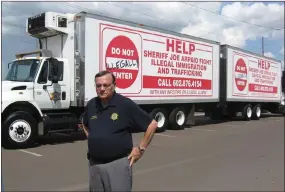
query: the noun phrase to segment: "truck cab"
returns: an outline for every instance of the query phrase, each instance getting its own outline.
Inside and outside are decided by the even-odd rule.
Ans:
[[[42,110],[57,109],[62,109],[69,108],[70,98],[68,92],[68,86],[69,72],[63,69],[68,69],[68,61],[64,59],[49,57],[25,57],[27,58],[21,56],[9,64],[9,70],[2,84],[3,88],[2,112],[5,110],[6,106],[16,101],[25,101],[34,102],[37,107]],[[60,102],[50,102],[55,101],[60,98]],[[60,95],[56,93],[62,93]]]
[[[2,107],[2,146],[8,146],[23,147],[29,145],[34,142],[37,136],[55,132],[73,131],[77,129],[78,117],[70,112],[72,98],[74,101],[74,94],[72,94],[74,83],[73,72],[74,68],[71,57],[74,53],[73,47],[69,47],[73,40],[67,40],[71,35],[73,25],[67,22],[73,19],[67,14],[60,14],[51,12],[47,12],[27,19],[27,32],[33,37],[38,38],[40,46],[40,50],[24,53],[16,54],[16,59],[8,64],[9,71],[2,82],[2,99],[1,103]],[[57,38],[62,40],[55,41]]]

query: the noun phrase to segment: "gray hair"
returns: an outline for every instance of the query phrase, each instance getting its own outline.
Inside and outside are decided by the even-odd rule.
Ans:
[[[113,82],[111,83],[115,83],[116,82],[116,78],[114,74],[111,72],[107,70],[102,70],[104,71],[101,71],[95,75],[95,76],[94,80],[99,77],[106,76],[104,75],[110,74],[112,77]]]

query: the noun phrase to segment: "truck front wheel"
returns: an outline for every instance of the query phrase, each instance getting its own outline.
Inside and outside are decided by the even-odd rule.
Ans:
[[[36,135],[37,122],[36,121],[34,117],[28,113],[24,111],[18,111],[13,113],[7,117],[3,124],[2,132],[2,136],[3,146],[8,147],[13,147],[20,148],[29,146],[33,142]]]

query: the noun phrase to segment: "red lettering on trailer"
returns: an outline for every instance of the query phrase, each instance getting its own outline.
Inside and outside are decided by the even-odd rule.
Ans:
[[[143,76],[143,87],[146,88],[154,88],[177,89],[192,89],[211,90],[212,88],[211,80],[201,79],[187,78],[169,77],[149,76]]]
[[[195,50],[195,44],[179,40],[170,39],[166,39],[166,51],[170,51],[176,53],[182,54],[186,54],[191,55]]]
[[[262,69],[269,70],[270,66],[270,62],[263,60],[258,60],[258,67]]]
[[[268,93],[274,93],[276,94],[278,92],[278,88],[275,86],[257,85],[259,84],[249,84],[249,91],[252,92]]]
[[[167,59],[168,55],[167,53],[162,53],[154,51],[150,51],[146,50],[144,52],[144,57],[156,58],[163,59]]]

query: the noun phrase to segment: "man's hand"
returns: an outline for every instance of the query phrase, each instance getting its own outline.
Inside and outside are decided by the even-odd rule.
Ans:
[[[77,126],[82,129],[83,129],[83,130],[85,134],[87,138],[88,136],[88,128],[85,127],[83,123],[83,122]]]
[[[130,161],[130,166],[131,166],[141,158],[142,154],[138,148],[139,147],[134,147],[132,150],[131,154],[128,156],[128,158]]]
[[[154,120],[153,120],[148,127],[143,139],[141,143],[140,142],[140,147],[141,147],[145,150],[152,139],[157,127],[157,122]],[[143,154],[138,147],[134,147],[131,153],[128,157],[129,160],[131,160],[130,162],[130,166],[134,165],[132,164],[134,163],[140,159]]]

